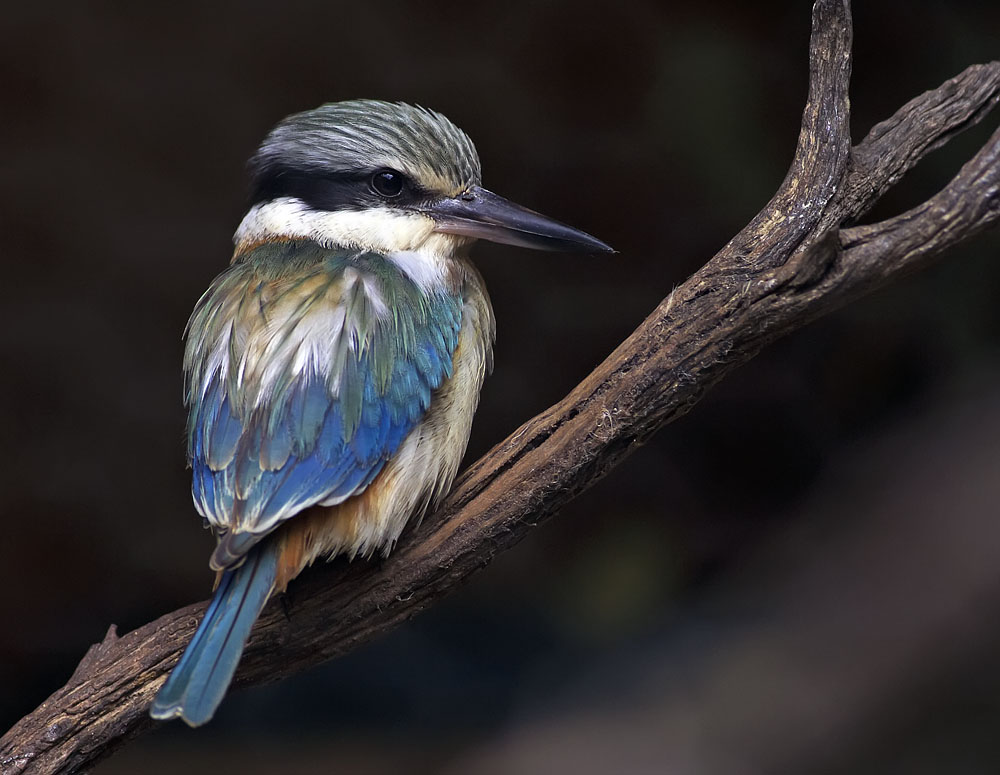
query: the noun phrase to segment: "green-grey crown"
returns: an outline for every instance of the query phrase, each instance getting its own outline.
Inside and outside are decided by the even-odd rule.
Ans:
[[[377,169],[391,169],[400,172],[430,191],[453,194],[482,182],[479,157],[470,138],[442,114],[417,106],[374,100],[352,100],[322,105],[315,109],[291,115],[277,124],[267,136],[250,162],[254,185],[254,203],[289,194],[285,190],[290,182],[319,178],[334,180],[366,175]]]

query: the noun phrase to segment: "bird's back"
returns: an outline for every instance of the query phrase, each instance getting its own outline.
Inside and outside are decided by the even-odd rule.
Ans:
[[[379,254],[325,248],[312,241],[290,240],[254,246],[216,280],[198,304],[190,322],[186,358],[189,440],[196,506],[221,535],[212,565],[219,569],[236,565],[254,544],[295,514],[319,507],[295,520],[303,546],[303,565],[322,552],[369,553],[392,545],[412,511],[419,511],[448,488],[464,451],[481,384],[488,366],[493,334],[492,312],[477,272],[462,259],[452,259],[440,282],[421,285],[399,263]]]

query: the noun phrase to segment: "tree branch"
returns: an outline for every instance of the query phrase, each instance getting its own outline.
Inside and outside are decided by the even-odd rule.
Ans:
[[[851,20],[847,0],[817,0],[813,12],[809,93],[794,159],[782,186],[760,213],[699,271],[669,295],[626,341],[562,401],[528,422],[468,469],[440,510],[406,533],[393,554],[382,563],[335,563],[307,572],[293,585],[284,606],[270,605],[255,628],[236,678],[239,686],[274,681],[342,654],[419,612],[576,496],[658,429],[689,411],[707,389],[770,342],[879,285],[887,282],[995,223],[1000,213],[1000,129],[939,195],[901,215],[873,225],[840,228],[858,218],[928,152],[981,119],[1000,98],[1000,62],[977,65],[905,105],[853,148],[850,142],[848,86],[851,66]],[[152,725],[147,707],[193,633],[206,604],[200,603],[175,611],[119,638],[113,625],[102,643],[92,646],[69,681],[0,739],[0,768],[5,773],[75,773],[91,765]]]

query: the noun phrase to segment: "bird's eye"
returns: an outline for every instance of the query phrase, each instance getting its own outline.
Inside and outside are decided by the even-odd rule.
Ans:
[[[380,196],[388,198],[393,198],[399,196],[403,189],[404,183],[404,177],[401,173],[387,169],[376,172],[371,178],[370,185],[373,191]]]

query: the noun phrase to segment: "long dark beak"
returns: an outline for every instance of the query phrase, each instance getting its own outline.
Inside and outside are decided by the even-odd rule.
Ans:
[[[478,186],[473,186],[459,196],[438,201],[428,208],[427,213],[437,222],[436,231],[540,250],[592,253],[615,252],[610,246],[590,235],[521,206]]]

